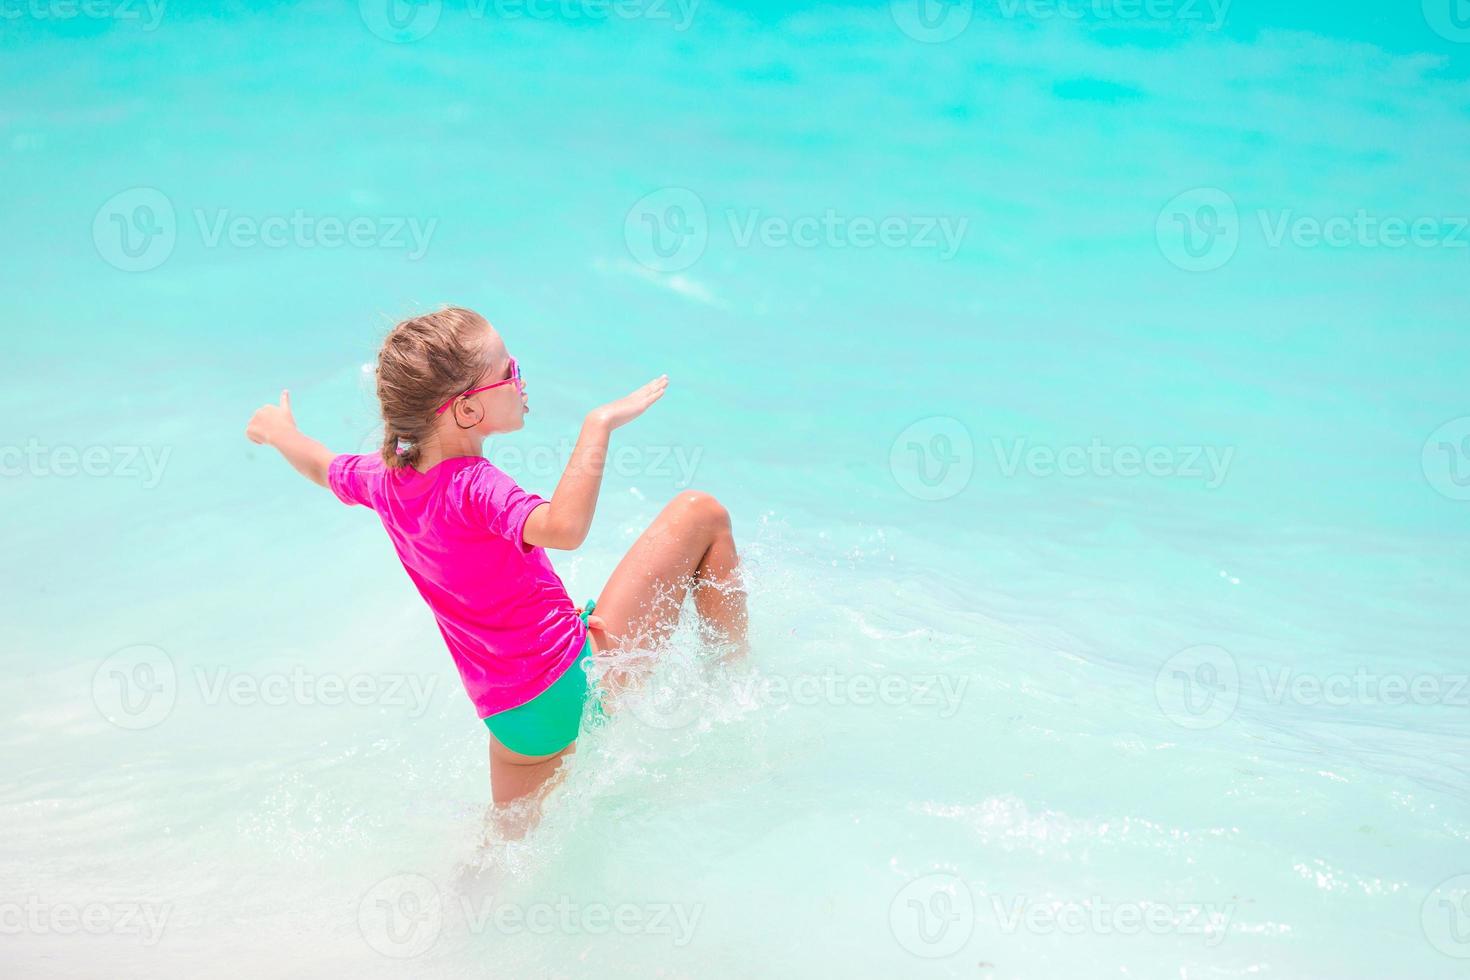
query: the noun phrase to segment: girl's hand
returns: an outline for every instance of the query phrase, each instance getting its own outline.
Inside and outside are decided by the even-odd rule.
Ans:
[[[613,640],[606,634],[606,625],[603,619],[594,612],[586,617],[586,625],[588,633],[594,635],[594,645],[596,650],[600,651],[608,649],[613,645]],[[577,611],[579,616],[583,614],[585,607],[580,607]]]
[[[662,375],[628,395],[594,410],[590,417],[612,430],[626,424],[641,415],[648,407],[661,398],[667,389],[668,383],[668,375]]]
[[[588,413],[572,455],[565,468],[550,501],[535,507],[526,518],[521,534],[524,543],[536,547],[572,550],[582,546],[590,529],[603,476],[611,432],[639,416],[665,393],[668,383],[667,375],[663,375],[624,397]],[[594,632],[602,627],[593,625]]]
[[[586,625],[589,630],[605,631],[605,624],[602,618],[594,612],[586,617]],[[585,607],[578,607],[576,611],[579,617],[585,613]]]
[[[247,426],[246,435],[253,443],[270,445],[282,434],[296,431],[296,425],[291,411],[289,392],[283,389],[279,405],[265,405],[255,412]]]

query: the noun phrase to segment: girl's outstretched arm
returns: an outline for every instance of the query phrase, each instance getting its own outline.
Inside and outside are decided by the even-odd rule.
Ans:
[[[266,405],[256,411],[247,426],[246,435],[253,443],[273,446],[302,475],[324,488],[328,487],[328,469],[335,454],[320,443],[303,434],[297,428],[291,412],[289,392],[283,389],[279,405]]]
[[[600,488],[611,431],[636,418],[665,393],[669,382],[666,375],[652,381],[625,397],[596,409],[587,416],[568,464],[549,502],[538,506],[526,520],[522,535],[528,545],[564,550],[573,550],[583,543],[590,529]]]

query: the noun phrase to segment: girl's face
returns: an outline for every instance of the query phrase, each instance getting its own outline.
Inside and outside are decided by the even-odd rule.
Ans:
[[[512,382],[456,400],[447,414],[451,424],[462,430],[473,430],[482,436],[518,430],[523,427],[525,414],[530,410],[523,382]],[[511,375],[511,358],[502,340],[493,328],[489,328],[486,346],[490,367],[475,384],[476,388],[509,379]]]

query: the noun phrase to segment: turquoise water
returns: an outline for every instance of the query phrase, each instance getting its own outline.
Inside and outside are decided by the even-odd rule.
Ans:
[[[1207,5],[1071,5],[1079,20],[1033,4],[745,9],[672,3],[593,7],[329,4],[150,8],[11,5],[3,22],[4,328],[13,370],[4,391],[6,685],[0,734],[0,959],[7,975],[802,976],[1452,978],[1470,969],[1470,777],[1464,649],[1470,483],[1464,155],[1470,141],[1465,44],[1452,7],[1275,11],[1238,3],[1214,30]],[[627,545],[670,495],[694,485],[726,501],[747,556],[754,627],[751,672],[724,675],[681,633],[643,700],[587,734],[538,831],[524,842],[484,840],[485,740],[437,634],[371,515],[342,507],[242,437],[248,413],[289,385],[301,426],[343,452],[375,445],[369,362],[383,331],[402,315],[452,301],[484,311],[526,368],[532,416],[489,454],[529,487],[547,492],[584,411],[663,371],[673,386],[656,410],[621,433],[591,541],[557,566],[577,599],[596,594]]]

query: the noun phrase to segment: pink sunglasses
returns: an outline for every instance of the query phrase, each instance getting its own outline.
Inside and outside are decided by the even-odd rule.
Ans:
[[[503,380],[484,386],[470,389],[450,399],[436,410],[436,415],[442,415],[458,398],[470,396],[509,384],[515,383],[519,388],[522,378],[518,364],[512,356],[509,360],[510,376]]]

